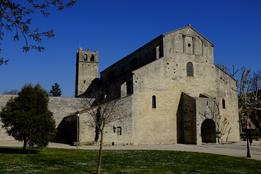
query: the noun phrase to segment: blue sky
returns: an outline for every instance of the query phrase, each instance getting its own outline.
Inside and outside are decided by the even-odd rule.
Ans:
[[[16,89],[20,89],[25,84],[30,83],[34,84],[39,83],[47,90],[51,89],[52,84],[56,82],[60,84],[64,96],[73,96],[75,86],[75,55],[78,47],[87,48],[98,51],[100,56],[100,63],[99,70],[102,70],[113,63],[162,33],[181,27],[189,23],[211,41],[215,44],[214,54],[215,63],[222,64],[230,67],[234,64],[239,66],[245,66],[250,68],[255,71],[261,70],[261,0],[188,0],[184,1],[168,0],[86,0],[78,0],[78,3],[72,8],[59,12],[52,10],[50,16],[45,18],[37,14],[33,16],[33,25],[38,26],[43,30],[54,29],[56,34],[55,38],[42,41],[46,49],[43,53],[33,51],[29,53],[23,53],[21,50],[22,42],[14,42],[8,37],[3,41],[1,45],[3,49],[2,56],[6,57],[10,60],[8,66],[0,66],[0,92]]]

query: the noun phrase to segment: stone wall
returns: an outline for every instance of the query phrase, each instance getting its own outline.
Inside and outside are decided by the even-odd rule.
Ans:
[[[226,73],[217,67],[216,68],[216,81],[217,93],[217,97],[219,104],[221,119],[221,125],[225,131],[224,135],[222,137],[222,141],[238,141],[240,140],[239,127],[239,118],[238,103],[238,99],[236,81],[232,78]],[[222,100],[224,100],[225,104],[224,108],[222,105]]]
[[[196,144],[197,142],[197,138],[196,133],[197,135],[196,126],[197,128],[196,121],[196,100],[193,98],[189,96],[184,93],[182,93],[182,100],[181,100],[183,107],[182,105],[183,114],[181,115],[183,118],[183,131],[184,131],[183,135],[184,135],[182,144],[183,143],[186,144]]]
[[[56,127],[59,126],[59,125],[64,118],[84,108],[89,107],[89,103],[85,100],[87,99],[76,98],[62,97],[49,97],[49,104],[48,106],[51,112],[53,112],[53,116],[55,120],[56,126]],[[12,98],[17,97],[14,95],[0,95],[0,109],[5,106],[6,103]],[[5,129],[4,130],[1,126],[0,131],[0,139],[3,140],[13,140],[13,138],[7,135]],[[0,121],[0,125],[2,124]]]
[[[132,108],[132,96],[128,96],[114,100],[111,101],[102,105],[99,106],[103,108],[108,108],[108,112],[102,112],[102,114],[108,115],[109,119],[106,120],[112,120],[110,119],[114,120],[108,124],[106,124],[104,132],[104,144],[112,145],[113,144],[133,144],[132,135],[133,137],[133,133]],[[83,144],[92,144],[94,143],[95,135],[95,123],[93,119],[94,116],[95,118],[95,112],[96,114],[97,107],[93,107],[88,110],[84,111],[80,114],[80,143]],[[112,106],[113,110],[109,108]]]
[[[220,116],[218,115],[219,111],[218,105],[217,101],[213,98],[209,96],[205,96],[207,97],[197,97],[196,100],[196,111],[197,119],[196,117],[197,127],[197,144],[201,144],[202,142],[202,136],[201,128],[202,124],[206,119],[210,119],[214,121],[216,125],[215,136],[219,129],[219,122]]]
[[[178,103],[180,96],[179,90],[173,90],[170,83],[165,79],[164,74],[164,57],[157,60],[138,69],[133,72],[133,77],[134,91],[132,96],[133,100],[132,112],[133,118],[133,134],[134,144],[171,144],[176,143],[176,113],[177,109],[176,105]],[[152,97],[155,96],[156,100],[156,108],[152,108]]]
[[[8,135],[6,132],[7,131],[3,128],[2,127],[2,123],[0,120],[0,139],[3,140],[14,140],[13,137],[9,136]],[[2,110],[2,107],[6,105],[6,104],[12,97],[16,97],[12,95],[0,95],[0,110]]]

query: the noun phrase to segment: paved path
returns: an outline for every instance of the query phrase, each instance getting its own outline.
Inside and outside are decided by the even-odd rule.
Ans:
[[[245,158],[246,156],[246,142],[237,142],[239,143],[227,144],[213,144],[191,145],[178,144],[172,145],[131,145],[133,146],[128,145],[124,146],[120,145],[110,146],[104,146],[105,151],[106,150],[160,150],[181,151],[198,152],[209,153],[225,155]],[[97,145],[93,146],[85,146],[87,145],[77,147],[64,144],[54,143],[50,143],[47,147],[56,148],[77,149],[95,150],[99,149]],[[251,151],[252,159],[261,160],[261,141],[254,141],[251,147]],[[0,146],[4,146],[13,147],[22,146],[22,142],[12,141],[1,141],[0,139]]]

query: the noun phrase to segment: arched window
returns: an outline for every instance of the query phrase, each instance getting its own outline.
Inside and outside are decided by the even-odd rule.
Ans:
[[[84,54],[84,61],[85,61],[89,60],[87,58],[87,54]]]
[[[154,94],[152,97],[152,108],[156,108],[156,96]]]
[[[188,62],[186,67],[187,71],[187,76],[192,76],[190,77],[194,76],[194,70],[192,62]]]
[[[226,100],[222,99],[222,108],[225,109],[226,107],[225,101]]]

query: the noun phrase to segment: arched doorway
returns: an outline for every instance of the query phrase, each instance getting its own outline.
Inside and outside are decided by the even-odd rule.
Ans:
[[[202,142],[207,143],[216,143],[216,127],[215,122],[211,119],[208,119],[204,120],[201,126],[201,132]]]

